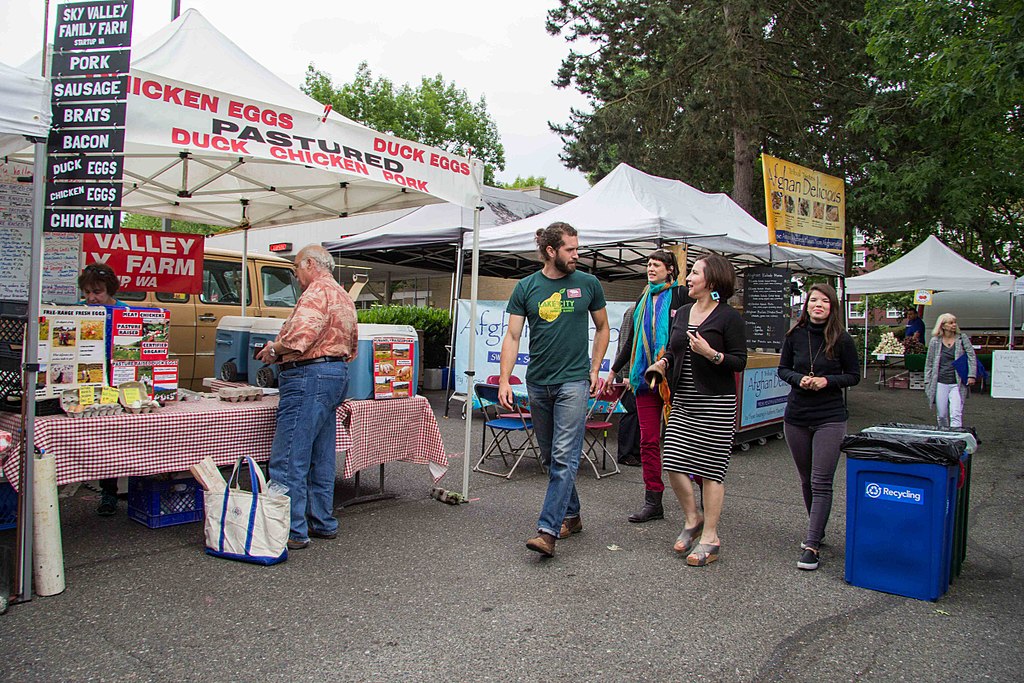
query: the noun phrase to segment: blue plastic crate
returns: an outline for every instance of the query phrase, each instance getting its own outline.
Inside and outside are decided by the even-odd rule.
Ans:
[[[151,528],[157,528],[200,521],[204,516],[204,491],[194,478],[170,479],[163,479],[130,477],[128,485],[128,517]]]
[[[8,530],[16,527],[17,521],[17,513],[18,495],[11,484],[7,482],[0,482],[0,530]]]

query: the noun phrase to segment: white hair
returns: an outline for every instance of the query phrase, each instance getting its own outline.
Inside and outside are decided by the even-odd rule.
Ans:
[[[321,269],[329,272],[333,272],[335,263],[333,257],[323,246],[315,244],[304,246],[298,253],[294,262],[298,267],[303,261],[307,260],[314,264]]]

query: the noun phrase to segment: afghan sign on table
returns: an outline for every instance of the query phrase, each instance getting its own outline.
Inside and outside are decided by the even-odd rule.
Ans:
[[[61,4],[58,8],[51,71],[53,86],[53,127],[48,144],[45,231],[116,233],[119,229],[121,200],[127,92],[134,0],[92,0],[87,2]]]
[[[63,390],[79,386],[103,386],[106,375],[106,311],[104,307],[87,306],[49,307],[43,306],[40,312],[39,337],[40,386],[37,391],[37,398],[56,398]]]
[[[747,347],[779,350],[790,325],[790,291],[791,273],[786,269],[763,267],[749,268],[744,273],[744,294],[743,317],[745,322]]]
[[[374,361],[374,399],[395,398],[407,398],[412,395],[411,386],[413,375],[414,351],[414,341],[409,338],[397,338],[379,337],[373,339]]]
[[[168,359],[170,314],[166,309],[152,308],[111,308],[111,361],[162,361]]]
[[[82,247],[87,265],[91,263],[106,263],[119,275],[121,289],[134,292],[139,291],[198,294],[202,292],[203,254],[204,236],[195,234],[173,233],[125,229],[116,234],[87,234],[82,237]]]
[[[0,300],[27,301],[31,259],[32,201],[32,183],[20,181],[33,178],[33,168],[31,164],[9,162],[0,164]],[[47,233],[43,243],[44,252],[42,280],[42,298],[45,302],[70,305],[77,303],[80,299],[78,287],[80,240],[78,235],[67,233]]]
[[[762,155],[767,221],[770,243],[785,246],[821,250],[843,255],[845,247],[845,189],[843,180],[767,155]]]

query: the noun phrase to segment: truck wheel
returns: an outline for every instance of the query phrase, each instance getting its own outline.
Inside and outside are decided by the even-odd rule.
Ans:
[[[233,361],[227,361],[220,367],[220,379],[226,381],[235,382],[238,378],[237,367]]]

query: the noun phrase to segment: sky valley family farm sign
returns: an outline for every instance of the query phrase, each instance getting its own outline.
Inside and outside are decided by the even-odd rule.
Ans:
[[[148,291],[197,294],[202,292],[202,274],[204,237],[200,235],[124,229],[117,234],[92,233],[83,235],[83,250],[86,263],[104,263],[111,266],[120,279],[122,289],[129,291]]]

